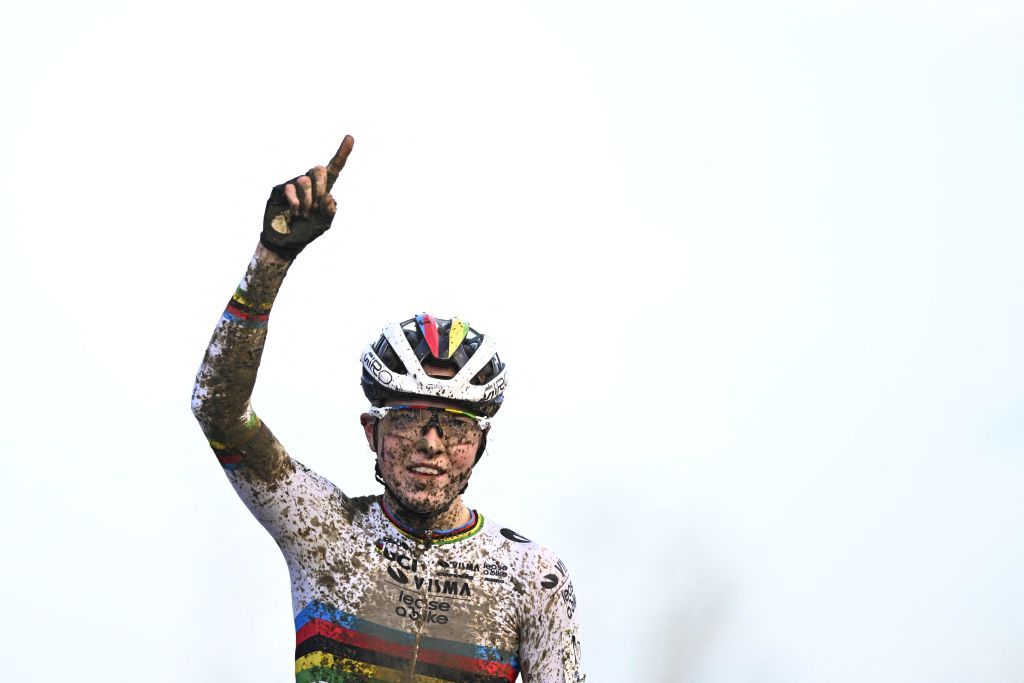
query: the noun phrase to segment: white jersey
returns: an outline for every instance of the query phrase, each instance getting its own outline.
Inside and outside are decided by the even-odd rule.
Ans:
[[[191,406],[226,474],[241,498],[281,547],[290,571],[296,630],[296,683],[329,683],[378,681],[427,683],[515,681],[521,671],[526,683],[578,683],[583,681],[575,621],[576,599],[564,565],[548,550],[472,511],[470,522],[459,528],[420,534],[401,525],[376,497],[348,498],[331,483],[292,459],[251,407],[250,400],[265,341],[269,312],[289,266],[256,254],[216,328],[196,378]]]
[[[515,681],[521,671],[529,683],[576,683],[584,680],[575,618],[576,598],[565,565],[547,549],[472,510],[469,522],[459,528],[420,534],[402,525],[390,512],[380,496],[348,498],[330,482],[291,459],[289,471],[267,482],[246,467],[224,465],[230,480],[245,503],[279,544],[289,567],[296,629],[296,683],[348,681],[482,682]]]

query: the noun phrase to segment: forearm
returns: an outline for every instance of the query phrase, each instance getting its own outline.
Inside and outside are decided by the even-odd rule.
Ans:
[[[306,174],[273,188],[266,204],[260,243],[243,279],[218,323],[196,378],[192,400],[192,409],[220,462],[228,470],[239,470],[247,481],[250,470],[266,481],[276,479],[294,466],[283,447],[252,410],[250,401],[266,337],[269,312],[293,258],[329,229],[338,208],[330,191],[355,143],[351,136],[346,136],[328,166],[316,166]]]
[[[250,401],[264,347],[270,310],[291,263],[259,245],[242,280],[217,325],[197,375],[192,396],[192,409],[204,432],[225,465],[231,464],[237,453],[265,429],[251,408]]]

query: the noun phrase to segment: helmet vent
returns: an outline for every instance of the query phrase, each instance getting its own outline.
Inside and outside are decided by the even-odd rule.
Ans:
[[[497,376],[500,371],[504,367],[496,353],[492,358],[474,377],[470,379],[470,384],[476,386],[485,385]]]
[[[471,412],[488,417],[493,416],[502,404],[506,381],[496,384],[497,377],[503,376],[505,367],[496,352],[494,343],[459,318],[443,319],[422,314],[402,322],[386,326],[380,338],[366,349],[377,358],[364,354],[361,382],[364,393],[374,406],[384,405],[387,400],[413,401],[420,397],[444,400]],[[459,373],[471,363],[477,370],[472,378]]]
[[[386,365],[389,370],[403,374],[408,374],[407,369],[392,347],[384,340],[380,340],[384,342],[378,344],[375,350],[383,363]]]

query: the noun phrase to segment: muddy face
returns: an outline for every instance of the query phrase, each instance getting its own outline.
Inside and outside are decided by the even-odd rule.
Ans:
[[[402,424],[388,416],[377,425],[376,443],[374,443],[374,418],[364,414],[362,420],[369,444],[377,454],[377,462],[381,475],[387,484],[388,492],[411,523],[422,528],[450,528],[460,524],[464,509],[459,496],[470,478],[483,433],[454,433],[435,423],[422,426],[422,417],[416,425]]]
[[[408,510],[422,514],[446,508],[458,497],[471,475],[476,453],[476,444],[447,446],[438,436],[436,428],[430,428],[427,434],[414,440],[394,435],[383,435],[383,447],[378,459],[382,475],[401,505]]]

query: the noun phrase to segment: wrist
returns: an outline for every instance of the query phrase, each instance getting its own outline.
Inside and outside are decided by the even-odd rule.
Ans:
[[[240,322],[249,327],[265,327],[271,308],[283,281],[292,262],[274,253],[262,244],[258,244],[246,272],[229,304],[225,314],[230,320]]]
[[[266,247],[261,240],[258,244],[256,250],[256,256],[261,262],[278,265],[287,265],[291,263],[291,260],[284,258]]]

